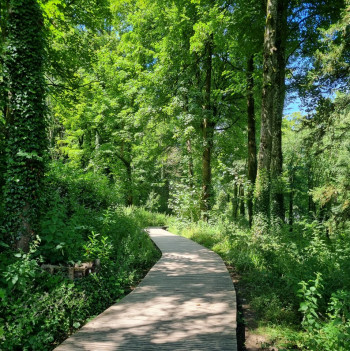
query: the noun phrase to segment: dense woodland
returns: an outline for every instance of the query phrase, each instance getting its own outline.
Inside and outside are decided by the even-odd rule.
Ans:
[[[169,225],[171,231],[187,236],[216,251],[240,274],[245,297],[254,309],[259,325],[279,350],[350,351],[350,1],[344,0],[0,0],[0,282],[0,350],[51,350],[89,319],[125,295],[160,256],[142,229],[149,225]],[[40,268],[43,263],[67,267],[96,259],[101,261],[100,271],[72,282],[63,271],[52,275]]]

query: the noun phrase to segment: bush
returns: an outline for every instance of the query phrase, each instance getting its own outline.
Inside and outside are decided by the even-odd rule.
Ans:
[[[51,350],[71,333],[85,323],[87,319],[100,313],[131,290],[128,288],[139,280],[145,269],[149,269],[153,265],[160,255],[145,232],[137,226],[136,222],[125,214],[122,207],[115,211],[108,210],[105,214],[102,226],[104,233],[99,235],[93,232],[83,246],[86,259],[101,258],[101,270],[82,279],[72,282],[67,277],[57,274],[53,276],[41,271],[35,248],[29,255],[14,256],[7,253],[2,255],[10,258],[2,261],[1,272],[4,278],[1,282],[0,289],[1,304],[0,313],[3,317],[4,324],[2,350]],[[124,230],[118,232],[120,224]]]
[[[322,297],[323,287],[322,283],[323,281],[322,276],[319,272],[315,279],[308,282],[300,282],[301,288],[297,294],[302,300],[299,311],[303,313],[302,326],[306,332],[296,337],[296,342],[300,348],[315,351],[328,351],[330,350],[345,351],[349,350],[350,346],[350,291],[339,290],[333,293],[328,303],[327,311],[325,315],[319,310],[318,302]]]
[[[43,202],[43,213],[39,235],[28,254],[15,253],[8,248],[0,254],[0,330],[1,350],[42,351],[51,350],[89,319],[103,311],[130,291],[130,286],[136,284],[143,275],[159,258],[160,254],[142,228],[157,223],[165,223],[166,217],[162,215],[153,215],[143,209],[127,208],[117,205],[118,196],[114,194],[113,188],[103,176],[72,171],[68,166],[57,163],[51,168],[46,186],[47,197]],[[101,268],[98,273],[94,273],[79,280],[71,281],[62,273],[51,275],[41,270],[40,266],[41,262],[67,265],[97,258],[101,259]]]

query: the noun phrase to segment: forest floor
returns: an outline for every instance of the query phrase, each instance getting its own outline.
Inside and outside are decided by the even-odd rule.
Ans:
[[[278,351],[277,347],[272,347],[269,335],[262,333],[258,330],[258,326],[256,313],[246,301],[245,297],[245,288],[240,281],[241,276],[237,272],[234,267],[227,265],[227,268],[229,272],[236,289],[238,314],[237,319],[237,333],[238,351]]]

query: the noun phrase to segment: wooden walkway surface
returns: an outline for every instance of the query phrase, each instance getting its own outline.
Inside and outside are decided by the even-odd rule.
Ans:
[[[110,307],[57,347],[55,351],[101,351],[123,350],[128,351],[138,350],[181,351],[236,351],[236,300],[235,291],[229,274],[221,258],[213,252],[185,238],[177,236],[159,228],[149,228],[148,231],[152,239],[162,252],[162,257],[154,266],[136,289],[118,303]]]

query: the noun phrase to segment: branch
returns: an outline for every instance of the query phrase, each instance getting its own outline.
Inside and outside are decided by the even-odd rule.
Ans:
[[[300,48],[303,43],[307,40],[308,36],[305,37],[305,38],[300,41],[288,56],[286,57],[285,62],[286,63],[288,63],[289,60],[292,55],[294,55],[295,52]]]
[[[117,157],[118,158],[123,162],[126,167],[130,167],[130,164],[131,162],[127,160],[117,152],[115,152],[115,154]]]
[[[220,131],[224,131],[230,129],[232,127],[239,121],[240,117],[237,117],[235,121],[232,122],[229,126],[221,128],[217,128],[214,130]]]
[[[74,91],[77,89],[90,85],[94,83],[100,83],[100,81],[98,80],[94,80],[85,84],[79,85],[77,85],[74,87],[73,88],[65,85],[56,83],[51,79],[47,76],[45,76],[50,83],[46,84],[49,86],[52,86],[61,88],[67,90]]]

